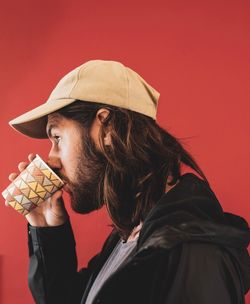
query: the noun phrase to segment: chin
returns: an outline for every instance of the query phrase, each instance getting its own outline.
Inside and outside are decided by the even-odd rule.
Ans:
[[[79,200],[75,201],[77,200],[71,198],[70,203],[71,201],[71,207],[73,211],[79,214],[88,214],[94,211],[96,211],[102,208],[103,204],[95,203],[87,203],[87,201],[80,202]]]

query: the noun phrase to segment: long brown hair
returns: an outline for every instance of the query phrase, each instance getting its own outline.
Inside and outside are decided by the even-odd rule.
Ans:
[[[204,174],[192,156],[184,148],[180,140],[175,137],[158,125],[156,121],[149,117],[133,111],[104,104],[81,101],[77,101],[56,112],[67,118],[72,119],[81,123],[85,131],[89,134],[90,128],[95,118],[97,110],[104,107],[110,112],[100,128],[99,139],[101,150],[107,162],[104,179],[101,179],[102,187],[97,187],[103,189],[103,201],[106,206],[114,226],[123,237],[127,238],[133,228],[143,221],[151,209],[165,192],[166,182],[169,176],[173,179],[168,183],[170,186],[175,184],[180,177],[182,163],[193,169],[209,184]],[[108,146],[104,144],[104,137],[109,129],[111,138],[111,145]]]

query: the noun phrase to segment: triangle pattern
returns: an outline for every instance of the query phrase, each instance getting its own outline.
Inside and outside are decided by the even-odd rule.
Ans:
[[[38,196],[33,198],[32,198],[29,200],[35,204],[37,204],[37,202],[38,202],[40,198]]]
[[[21,174],[22,179],[25,181],[27,180],[28,173],[29,172],[25,171]]]
[[[35,178],[30,174],[28,174],[27,177],[26,181],[29,182],[34,182],[35,180]]]
[[[44,187],[47,191],[51,193],[53,188],[54,188],[53,184],[52,186],[46,186]]]
[[[42,171],[46,177],[50,178],[51,177],[51,173],[50,170],[46,169],[44,170],[42,170]]]
[[[45,177],[43,182],[43,186],[52,185],[51,181],[49,179]]]
[[[55,186],[54,187],[52,191],[52,193],[56,192],[59,188]]]
[[[22,181],[20,185],[20,188],[21,190],[29,187],[27,185],[24,181]]]
[[[31,162],[30,165],[26,168],[32,175],[33,173],[33,172],[35,168],[35,167]]]
[[[18,196],[14,196],[14,198],[17,202],[21,203],[22,201],[23,195],[16,195]]]
[[[8,190],[11,195],[12,195],[15,190],[15,186],[13,185],[9,187]]]
[[[36,160],[32,162],[36,165],[34,166],[37,166],[39,168],[40,168],[41,162],[39,159]]]
[[[63,185],[61,181],[57,179],[55,180],[53,180],[53,184],[58,187],[61,187]]]
[[[35,191],[38,183],[36,182],[29,182],[28,184],[31,188],[31,189]]]
[[[22,207],[23,206],[18,203],[14,201],[10,201],[8,204],[14,208],[15,210],[24,215],[27,215],[29,212]]]
[[[48,166],[42,162],[40,163],[40,167],[42,170],[47,169],[48,169]]]
[[[13,191],[13,194],[14,196],[22,194],[20,190],[18,188],[14,188],[16,189]]]
[[[23,214],[25,210],[24,208],[20,209],[15,209],[21,214]]]
[[[41,198],[45,199],[44,198],[46,194],[45,190],[44,192],[39,192],[38,194]]]
[[[29,203],[30,202],[29,199],[28,199],[24,196],[23,195],[22,204]]]
[[[7,192],[7,196],[6,196],[5,200],[10,201],[14,200],[13,199],[13,198],[9,192]]]
[[[29,197],[30,188],[25,188],[27,189],[23,189],[21,190],[22,192],[25,196]]]
[[[59,179],[53,174],[51,174],[51,178],[50,178],[52,181],[57,180]]]
[[[15,180],[14,183],[16,186],[17,187],[19,188],[21,184],[22,180],[20,177],[19,179]]]
[[[40,198],[39,199],[37,203],[38,207],[43,201],[44,203],[44,199]]]
[[[14,201],[9,201],[8,203],[11,207],[15,208],[16,202]]]
[[[37,197],[37,194],[32,190],[31,189],[28,197],[28,198],[32,198]]]
[[[38,184],[36,189],[37,193],[45,191],[45,189],[39,184]]]
[[[44,176],[45,175],[38,175],[34,177],[36,178],[35,179],[38,183],[43,184]]]
[[[26,203],[22,205],[25,209],[29,211],[33,210],[36,206],[31,202],[27,203]]]
[[[22,205],[17,202],[16,201],[15,209],[18,211],[23,211],[23,209]]]
[[[38,168],[36,167],[34,167],[33,174],[33,176],[38,176],[36,175],[40,176],[38,175],[43,175],[42,171]]]

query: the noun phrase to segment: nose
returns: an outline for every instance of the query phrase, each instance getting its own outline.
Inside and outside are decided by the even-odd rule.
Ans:
[[[47,162],[49,166],[53,169],[61,169],[62,166],[60,158],[55,152],[52,147],[49,153]]]

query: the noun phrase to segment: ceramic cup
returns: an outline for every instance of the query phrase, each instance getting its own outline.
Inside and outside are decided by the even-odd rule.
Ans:
[[[3,197],[7,201],[8,205],[12,206],[15,210],[24,215],[26,215],[35,208],[50,197],[55,192],[63,187],[64,183],[60,178],[41,158],[37,153],[36,157],[16,178],[2,193]]]

